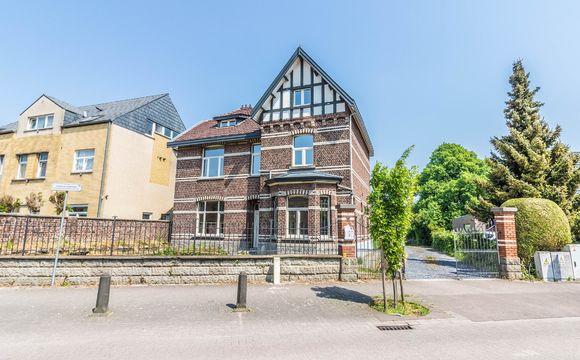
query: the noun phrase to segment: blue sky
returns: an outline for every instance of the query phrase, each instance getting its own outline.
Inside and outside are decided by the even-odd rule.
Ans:
[[[36,2],[12,1],[3,5],[0,14],[0,123],[12,122],[39,94],[46,93],[76,105],[80,105],[169,92],[187,126],[245,104],[255,103],[299,44],[357,101],[375,145],[377,160],[392,164],[411,143],[417,145],[410,162],[423,167],[434,148],[442,142],[457,142],[485,157],[490,153],[489,137],[506,133],[503,110],[512,61],[522,57],[534,85],[542,86],[538,98],[546,103],[542,113],[551,125],[560,124],[563,128],[563,141],[580,151],[580,46],[579,1],[294,1],[206,1],[197,3],[170,1],[104,1]]]

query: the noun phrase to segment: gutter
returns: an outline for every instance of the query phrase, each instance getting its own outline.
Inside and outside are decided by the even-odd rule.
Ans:
[[[255,131],[255,132],[244,134],[234,135],[218,136],[207,138],[188,140],[167,142],[167,147],[172,147],[176,148],[182,146],[198,145],[216,143],[227,141],[233,141],[260,138],[260,131]]]
[[[100,186],[99,195],[98,207],[97,212],[97,218],[101,217],[102,206],[103,200],[104,186],[108,156],[109,145],[110,141],[110,133],[112,121],[108,121],[108,123],[106,139],[104,155]]]

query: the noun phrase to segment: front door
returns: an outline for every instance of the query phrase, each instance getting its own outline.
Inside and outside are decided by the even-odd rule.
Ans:
[[[259,205],[257,202],[253,207],[253,248],[258,248],[259,240]]]

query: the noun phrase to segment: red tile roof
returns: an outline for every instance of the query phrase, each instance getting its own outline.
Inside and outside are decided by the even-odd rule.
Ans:
[[[251,107],[244,106],[238,109],[210,120],[206,120],[196,125],[173,140],[172,142],[179,142],[183,141],[207,139],[217,137],[223,137],[227,136],[248,134],[261,131],[260,125],[248,116],[251,112]],[[242,115],[238,117],[247,117],[239,122],[237,125],[233,126],[220,128],[219,125],[220,120],[214,120],[217,118],[219,119],[231,115]]]

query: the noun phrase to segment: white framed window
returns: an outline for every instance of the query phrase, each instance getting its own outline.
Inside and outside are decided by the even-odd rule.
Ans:
[[[287,235],[292,236],[301,236],[308,235],[308,196],[291,196],[287,198],[288,202],[287,207]]]
[[[75,204],[68,206],[70,207],[70,211],[68,211],[68,216],[77,217],[87,217],[88,215],[88,205],[86,204]]]
[[[255,176],[260,175],[261,157],[261,144],[252,144],[251,153],[251,175]]]
[[[320,196],[320,233],[321,237],[329,237],[331,233],[330,229],[331,227],[330,204],[330,196]]]
[[[310,105],[312,101],[311,94],[311,89],[309,88],[304,89],[295,90],[294,93],[294,104],[295,108],[297,106]]]
[[[48,152],[38,153],[38,162],[37,173],[36,177],[39,178],[45,178],[46,176],[47,167],[48,159]]]
[[[142,215],[142,219],[145,220],[151,220],[152,218],[152,213],[150,212],[143,212]]]
[[[168,128],[159,124],[155,123],[155,132],[170,139],[171,139],[175,136],[175,132]]]
[[[3,173],[4,159],[4,155],[0,155],[0,177],[1,177]]]
[[[52,114],[48,114],[50,115],[43,115],[29,118],[28,126],[28,130],[36,130],[52,128],[53,126],[54,115]]]
[[[299,135],[294,137],[293,144],[293,166],[302,166],[313,165],[313,135],[309,134]]]
[[[145,134],[153,136],[155,125],[156,124],[152,121],[148,119],[146,121]]]
[[[25,179],[26,177],[26,172],[28,159],[28,155],[26,154],[20,154],[22,155],[18,155],[18,166],[17,179]]]
[[[73,172],[92,172],[93,168],[94,161],[95,151],[94,149],[86,149],[82,150],[76,150],[75,155],[73,167]]]
[[[236,126],[237,124],[237,120],[233,119],[229,120],[226,120],[220,121],[219,126],[220,128],[231,127]]]
[[[205,148],[203,153],[202,176],[205,177],[220,177],[224,175],[224,147],[219,147],[217,148]]]
[[[224,222],[224,203],[221,201],[204,201],[198,203],[198,208],[197,231],[199,234],[210,235],[216,235],[223,234]]]

